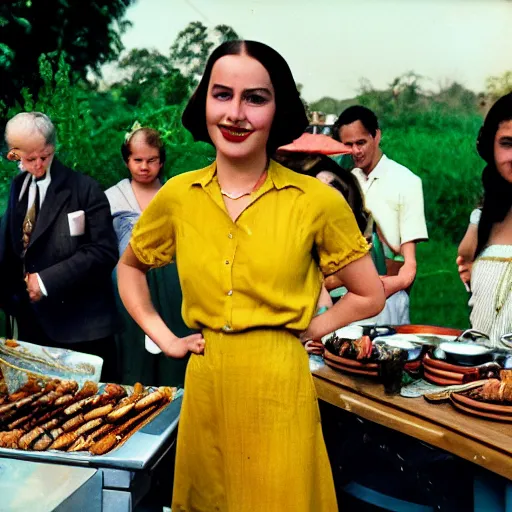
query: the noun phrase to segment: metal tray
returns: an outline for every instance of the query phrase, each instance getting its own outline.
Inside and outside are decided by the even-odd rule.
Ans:
[[[28,451],[16,449],[0,448],[0,457],[12,458],[40,462],[50,462],[71,465],[139,471],[148,468],[159,455],[172,441],[178,423],[183,395],[183,390],[180,389],[176,398],[171,402],[150,422],[132,435],[124,444],[101,456],[92,455],[87,452],[79,452],[71,453],[56,451]]]

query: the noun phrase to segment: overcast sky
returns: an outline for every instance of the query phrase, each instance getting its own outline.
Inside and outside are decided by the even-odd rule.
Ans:
[[[455,80],[475,91],[484,90],[486,77],[512,70],[512,1],[502,0],[138,0],[127,12],[127,18],[134,23],[122,38],[126,48],[155,48],[166,55],[177,35],[190,21],[200,21],[211,28],[219,24],[231,25],[243,38],[263,41],[278,50],[287,60],[297,81],[304,85],[303,94],[306,100],[313,101],[325,96],[341,99],[355,96],[362,77],[368,78],[376,88],[384,88],[396,77],[411,70],[425,77],[424,87],[433,89]]]

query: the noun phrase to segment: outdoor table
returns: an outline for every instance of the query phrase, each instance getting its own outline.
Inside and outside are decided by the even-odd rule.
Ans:
[[[416,398],[408,398],[397,395],[387,395],[382,384],[363,377],[352,376],[338,372],[325,365],[312,371],[319,399],[366,419],[410,436],[463,458],[509,480],[505,489],[496,490],[483,478],[475,477],[475,510],[497,511],[501,510],[512,511],[512,424],[495,422],[466,415],[457,411],[448,403],[435,404],[429,403],[422,397]],[[486,508],[480,508],[483,500]]]
[[[39,463],[27,471],[34,471],[42,464],[55,464],[55,472],[60,466],[73,472],[73,468],[88,468],[98,475],[101,484],[89,490],[89,494],[91,511],[96,510],[106,512],[130,512],[150,490],[153,477],[160,463],[166,463],[166,458],[175,444],[182,399],[181,393],[153,419],[137,431],[122,445],[103,455],[97,456],[85,452],[29,451],[14,449],[0,448],[0,477],[2,468],[17,461],[24,461],[28,464]],[[169,485],[172,484],[172,467],[169,467]],[[26,492],[31,493],[30,486],[25,486]],[[60,480],[56,479],[54,485],[60,485]],[[68,508],[64,510],[82,510],[78,508]],[[2,501],[0,497],[0,512],[2,512]],[[31,474],[33,479],[38,473]],[[30,466],[19,466],[24,468]]]

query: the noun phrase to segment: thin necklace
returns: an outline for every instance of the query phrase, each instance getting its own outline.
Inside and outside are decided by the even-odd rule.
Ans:
[[[244,192],[237,194],[227,192],[222,189],[220,190],[222,195],[232,200],[237,200],[243,197],[250,195],[255,192],[261,187],[265,180],[267,176],[267,167],[263,172],[258,180],[252,189],[248,192]]]

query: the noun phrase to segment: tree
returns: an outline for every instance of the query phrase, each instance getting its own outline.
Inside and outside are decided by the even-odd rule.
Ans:
[[[486,84],[486,92],[491,104],[495,102],[498,98],[504,95],[512,92],[512,71],[505,71],[502,75],[498,76],[492,76],[487,79]]]
[[[217,34],[219,36],[220,42],[221,43],[228,41],[240,39],[240,38],[236,32],[230,27],[226,25],[219,25],[214,28],[214,30]]]
[[[125,79],[113,85],[112,89],[118,89],[129,105],[135,106],[143,102],[151,101],[168,105],[180,104],[188,97],[191,87],[190,81],[177,69],[173,67],[171,59],[154,50],[140,49],[132,49],[119,63],[119,69],[130,73]]]
[[[240,39],[239,35],[230,27],[226,25],[217,25],[212,31],[200,22],[192,22],[183,30],[179,33],[170,50],[171,62],[189,79],[194,83],[198,82],[202,74],[211,51],[216,45],[226,41]]]
[[[27,87],[31,93],[36,95],[42,84],[39,74],[38,58],[43,53],[47,54],[55,70],[60,57],[64,57],[71,70],[73,78],[84,78],[89,70],[98,73],[101,65],[117,57],[123,48],[120,37],[129,25],[123,18],[126,10],[133,0],[10,0],[4,1],[0,7],[0,25],[2,32],[0,43],[0,99],[7,107],[22,101],[20,92],[23,87]]]
[[[444,105],[453,111],[468,113],[475,113],[478,105],[478,99],[477,94],[455,81],[439,89],[441,90],[432,96],[433,100]]]

